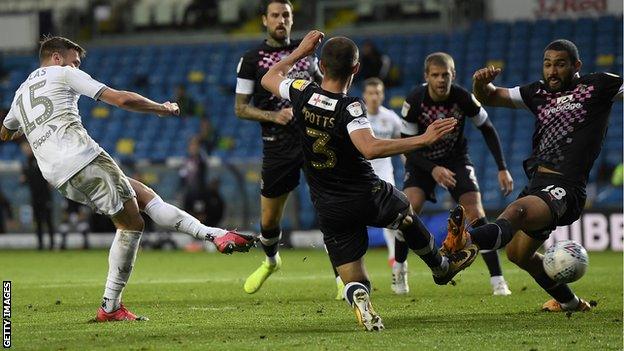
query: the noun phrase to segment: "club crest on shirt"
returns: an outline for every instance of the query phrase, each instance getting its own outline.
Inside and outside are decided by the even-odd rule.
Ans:
[[[573,95],[571,94],[569,95],[567,95],[559,97],[556,100],[556,104],[559,105],[571,102],[573,99]]]
[[[354,102],[347,106],[347,109],[350,114],[354,117],[358,117],[362,115],[363,115],[363,110],[361,104],[358,102]]]

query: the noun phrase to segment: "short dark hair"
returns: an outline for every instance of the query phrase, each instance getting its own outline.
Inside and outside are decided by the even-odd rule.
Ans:
[[[86,50],[79,45],[72,41],[63,37],[55,36],[53,37],[45,37],[41,40],[40,44],[39,55],[40,62],[41,62],[48,58],[55,52],[57,52],[63,55],[70,49],[76,50],[81,58],[86,57]]]
[[[443,66],[450,68],[455,73],[455,66],[453,58],[449,54],[442,52],[434,52],[426,57],[424,64],[424,69],[425,73],[429,73],[428,72],[430,65]]]
[[[364,87],[366,88],[369,86],[378,87],[376,86],[381,86],[383,90],[384,87],[385,89],[383,81],[380,78],[376,77],[369,77],[371,78],[367,78],[364,82]]]
[[[263,15],[265,15],[267,14],[269,5],[273,3],[277,3],[287,5],[289,5],[292,11],[293,8],[293,6],[291,2],[292,1],[287,0],[265,0],[263,6]]]
[[[335,37],[328,40],[324,45],[321,51],[321,61],[325,69],[325,75],[332,79],[345,80],[352,74],[353,66],[359,61],[359,51],[355,43],[351,39],[344,37]]]
[[[548,50],[561,51],[565,51],[568,55],[572,62],[573,63],[579,61],[579,54],[577,46],[571,41],[564,39],[553,40],[550,44],[548,44],[544,50],[544,52]]]

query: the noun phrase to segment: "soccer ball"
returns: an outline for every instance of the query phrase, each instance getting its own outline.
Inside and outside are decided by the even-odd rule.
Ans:
[[[585,273],[589,262],[588,256],[585,248],[575,241],[567,240],[557,242],[552,246],[546,250],[543,261],[543,267],[548,276],[559,283],[568,283],[576,281],[582,277]]]

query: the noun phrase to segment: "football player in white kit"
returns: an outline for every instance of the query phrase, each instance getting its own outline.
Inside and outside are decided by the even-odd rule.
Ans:
[[[159,116],[178,115],[180,111],[176,103],[157,103],[133,92],[115,90],[93,79],[78,68],[86,51],[77,44],[63,37],[49,37],[42,40],[39,53],[40,67],[33,71],[17,90],[9,111],[0,130],[0,137],[3,141],[12,140],[24,135],[31,146],[44,178],[67,198],[89,206],[98,212],[109,216],[117,229],[109,254],[109,269],[102,304],[97,313],[96,321],[145,320],[126,309],[121,302],[122,292],[132,272],[144,223],[139,211],[143,211],[157,224],[168,229],[188,234],[196,238],[212,242],[220,252],[247,251],[254,242],[253,237],[217,228],[206,227],[187,213],[163,201],[154,191],[138,181],[126,177],[114,161],[88,134],[81,122],[77,103],[80,96],[84,95],[130,111],[158,114]]]
[[[400,138],[401,128],[402,124],[401,119],[395,112],[387,108],[382,105],[385,97],[385,89],[383,81],[381,79],[373,77],[365,80],[363,96],[366,106],[369,120],[373,131],[376,137],[382,139],[389,139]],[[391,158],[384,158],[369,160],[376,175],[383,180],[395,186],[394,171]],[[383,230],[384,236],[388,249],[388,261],[392,265],[394,258],[394,239],[397,231],[385,228]]]
[[[378,78],[370,78],[364,81],[364,88],[363,97],[367,108],[369,121],[376,137],[385,139],[400,138],[401,134],[402,122],[400,117],[393,111],[387,108],[382,105],[385,97],[383,81]],[[406,277],[401,276],[407,274],[407,269],[397,269],[394,259],[395,245],[395,235],[401,235],[400,231],[384,228],[383,233],[388,249],[388,259],[392,269],[392,283],[391,287],[394,292],[398,294],[404,294],[409,291],[407,287],[397,283],[406,281]],[[394,171],[391,158],[372,159],[370,161],[375,173],[383,180],[395,186]],[[403,265],[408,265],[406,261]]]

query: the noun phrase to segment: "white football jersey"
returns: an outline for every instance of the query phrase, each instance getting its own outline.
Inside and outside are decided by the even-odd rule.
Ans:
[[[400,117],[393,111],[381,105],[377,114],[373,114],[368,110],[368,118],[375,136],[381,139],[390,139],[397,138],[400,134],[402,125]],[[394,185],[394,175],[391,157],[375,159],[370,161],[375,173],[383,180]]]
[[[78,69],[67,66],[49,66],[36,69],[17,90],[9,111],[3,123],[5,127],[11,130],[22,130],[30,145],[44,178],[55,187],[59,187],[89,163],[104,150],[90,137],[82,124],[77,105],[78,100],[81,94],[96,100],[105,89],[105,85],[93,79],[86,73]]]

